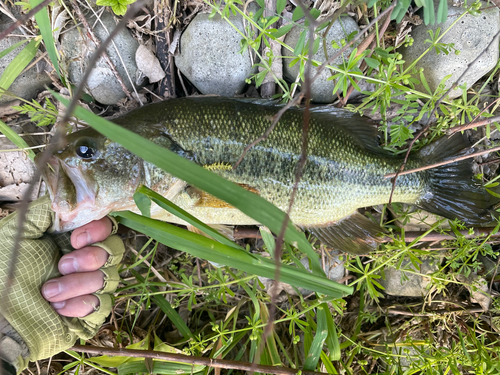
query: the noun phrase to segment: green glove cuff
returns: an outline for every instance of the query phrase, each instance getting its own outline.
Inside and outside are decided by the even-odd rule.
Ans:
[[[119,264],[123,256],[125,249],[122,241],[120,237],[116,235],[112,235],[104,241],[92,244],[91,246],[95,246],[100,247],[106,251],[109,255],[108,261],[104,264],[103,268],[108,268],[106,267],[114,266]]]
[[[84,332],[79,332],[79,336],[83,339],[87,340],[93,337],[98,330],[104,322],[110,312],[113,305],[113,299],[110,294],[94,294],[99,300],[99,305],[94,312],[79,320],[85,328]]]

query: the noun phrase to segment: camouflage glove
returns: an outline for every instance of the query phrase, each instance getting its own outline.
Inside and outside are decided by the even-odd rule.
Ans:
[[[101,270],[104,274],[104,286],[96,295],[101,302],[94,312],[84,318],[69,318],[58,315],[41,294],[40,289],[47,280],[61,276],[57,269],[61,253],[71,251],[70,233],[54,235],[47,233],[52,224],[53,214],[50,208],[50,201],[47,196],[30,204],[27,216],[15,270],[15,277],[7,295],[3,294],[5,290],[9,266],[17,228],[17,212],[0,221],[0,298],[8,297],[0,303],[0,312],[4,318],[4,325],[0,319],[0,330],[2,334],[0,340],[0,357],[14,365],[18,372],[27,367],[29,361],[47,358],[71,347],[78,338],[87,339],[93,337],[109,313],[112,305],[111,293],[115,292],[119,279],[116,266],[121,260],[124,250],[123,244],[119,236],[110,236],[105,241],[91,245],[102,247],[111,255]]]

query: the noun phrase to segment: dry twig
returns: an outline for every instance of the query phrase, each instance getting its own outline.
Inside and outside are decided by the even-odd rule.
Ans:
[[[263,365],[254,364],[246,362],[199,357],[173,353],[162,352],[150,350],[139,350],[115,348],[103,348],[85,345],[76,345],[69,350],[92,354],[114,356],[124,356],[132,358],[147,358],[170,361],[188,364],[205,366],[215,368],[232,369],[244,371],[255,371],[260,373],[264,373],[280,375],[291,375],[299,373],[306,375],[326,375],[326,373],[302,370],[294,369],[283,367]]]
[[[384,178],[394,178],[401,175],[404,175],[426,170],[431,169],[436,167],[453,163],[459,161],[468,159],[486,154],[497,151],[500,151],[500,146],[474,153],[453,158],[442,161],[425,166],[404,171],[399,171],[395,173],[391,173],[384,175]]]

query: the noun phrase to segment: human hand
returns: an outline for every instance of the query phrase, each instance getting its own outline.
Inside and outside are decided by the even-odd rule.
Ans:
[[[78,338],[88,339],[94,336],[111,310],[112,302],[111,294],[116,288],[119,278],[116,266],[120,261],[124,251],[123,243],[118,236],[112,236],[89,247],[80,242],[80,235],[95,234],[96,238],[90,237],[89,242],[108,236],[110,222],[106,224],[106,219],[95,228],[85,227],[71,237],[68,233],[52,234],[47,232],[52,225],[53,215],[48,197],[44,197],[30,204],[19,247],[13,280],[8,280],[10,266],[16,234],[19,230],[17,212],[0,221],[0,292],[3,299],[0,305],[0,358],[14,366],[18,373],[32,361],[47,358],[71,347]],[[57,277],[58,299],[54,294],[51,298],[53,303],[66,301],[65,306],[57,308],[64,314],[76,314],[84,317],[80,318],[60,316],[41,294],[42,285]],[[93,269],[104,260],[104,265],[99,270],[85,273],[71,272],[69,259],[74,264],[75,256],[70,253],[73,249],[71,243],[80,248],[77,254],[79,270]],[[77,296],[73,293],[75,280],[79,281],[79,290],[82,295]],[[84,261],[86,257],[95,259],[90,266]],[[93,272],[99,277],[91,277],[90,285],[84,285]],[[67,275],[61,276],[58,270],[58,263]],[[60,264],[61,252],[69,253]],[[102,248],[109,256],[104,255],[93,247]],[[94,295],[87,294],[97,289]],[[44,286],[45,293],[49,289]]]
[[[107,262],[109,255],[103,248],[89,245],[102,241],[110,236],[113,225],[110,218],[106,217],[100,220],[92,222],[74,230],[71,236],[71,245],[75,250],[61,257],[58,266],[59,271],[63,276],[46,282],[41,289],[44,297],[60,315],[71,317],[85,317],[94,311],[94,306],[99,307],[99,299],[93,294],[102,288],[104,283],[104,274],[99,269]]]

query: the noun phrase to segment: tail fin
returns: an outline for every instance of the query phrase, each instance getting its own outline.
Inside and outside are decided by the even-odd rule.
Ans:
[[[494,220],[500,215],[496,210],[496,205],[500,203],[500,199],[493,196],[486,190],[479,180],[473,178],[473,158],[464,160],[455,162],[427,170],[428,178],[428,188],[417,203],[420,208],[450,219],[459,219],[471,226],[493,224]],[[475,150],[470,148],[470,143],[465,135],[458,133],[449,138],[445,136],[432,144],[422,149],[419,155],[426,165],[473,153]]]

